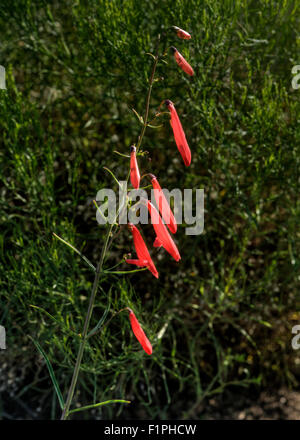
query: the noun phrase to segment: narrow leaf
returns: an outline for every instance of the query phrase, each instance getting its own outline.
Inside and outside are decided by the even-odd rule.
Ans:
[[[29,336],[32,340],[38,350],[43,357],[45,361],[53,384],[59,401],[60,406],[63,411],[64,408],[64,400],[57,381],[51,364],[46,354],[38,342],[34,340],[31,336]]]
[[[79,250],[69,243],[63,239],[53,232],[53,235],[58,239],[68,246],[73,250],[79,255],[80,255],[83,260],[94,270],[92,271],[96,271],[96,269],[94,265],[90,262],[90,260],[82,254]]]
[[[111,271],[105,270],[102,272],[109,274],[126,274],[138,272],[144,271],[149,269],[147,268],[141,268],[143,269],[139,269],[124,271]]]
[[[148,124],[147,126],[151,128],[156,129],[163,127],[163,124],[155,126],[153,125]]]
[[[109,290],[108,299],[108,305],[104,312],[102,316],[95,327],[91,330],[87,336],[88,338],[92,336],[94,334],[100,329],[104,322],[109,312],[111,303],[111,289]]]
[[[147,53],[149,52],[145,53],[150,56],[155,60],[156,60],[156,57],[151,53]]]
[[[117,399],[115,400],[111,400],[90,405],[85,406],[75,409],[69,411],[69,414],[77,412],[82,411],[89,409],[95,408],[109,404],[114,403],[131,403],[131,401],[121,400],[122,399]]]
[[[103,220],[106,222],[107,220],[103,214],[101,209],[98,205],[96,201],[97,200],[93,200],[93,202],[95,206],[97,209],[97,210],[100,214]],[[102,206],[104,206],[105,210],[106,209],[107,203],[106,201]]]
[[[133,108],[132,109],[132,110],[139,120],[141,124],[144,124],[144,120],[142,116],[138,114],[136,110]]]
[[[53,316],[51,314],[41,307],[35,305],[31,305],[31,303],[29,306],[36,309],[41,311],[44,313],[59,325],[62,329],[65,332],[76,336],[79,337],[79,335],[75,332],[74,331],[67,328]]]
[[[114,174],[109,168],[105,167],[102,168],[109,172],[118,185],[122,188],[122,186]]]
[[[130,155],[126,155],[117,151],[117,150],[112,151],[114,152],[114,153],[126,158],[130,158]]]

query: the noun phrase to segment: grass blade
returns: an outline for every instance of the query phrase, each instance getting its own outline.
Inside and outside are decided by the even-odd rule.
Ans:
[[[61,409],[63,410],[64,406],[64,400],[57,381],[54,372],[53,368],[46,354],[38,342],[34,340],[31,336],[29,336],[32,340],[38,350],[45,360],[50,376],[51,379],[57,395]]]
[[[114,400],[110,400],[102,402],[95,404],[85,406],[75,409],[69,411],[69,414],[89,409],[95,408],[109,404],[114,403],[132,403],[129,401],[118,399]]]
[[[53,232],[53,235],[58,239],[68,246],[78,254],[79,254],[84,261],[94,270],[92,271],[96,271],[96,269],[94,265],[90,262],[90,260],[82,254],[79,250],[69,243],[63,239]]]
[[[72,330],[67,328],[53,316],[51,314],[41,307],[34,305],[30,304],[29,307],[31,307],[40,311],[44,313],[49,317],[56,323],[59,325],[62,330],[63,331],[68,334],[72,334],[72,336],[80,337],[79,336],[76,332],[75,332]]]

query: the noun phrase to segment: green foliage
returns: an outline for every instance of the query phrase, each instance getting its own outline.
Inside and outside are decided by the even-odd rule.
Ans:
[[[171,34],[167,46],[174,44],[193,66],[196,75],[191,79],[182,73],[168,54],[159,67],[151,103],[151,116],[164,98],[175,102],[192,151],[192,165],[185,169],[174,143],[167,118],[163,117],[153,124],[164,124],[160,129],[148,129],[141,149],[150,153],[139,157],[142,172],[154,172],[165,188],[205,188],[205,233],[188,237],[181,226],[175,237],[183,259],[178,265],[160,251],[157,265],[160,275],[158,283],[148,271],[125,278],[120,275],[102,277],[90,329],[94,328],[105,312],[110,298],[109,316],[127,305],[134,310],[153,345],[152,357],[145,355],[132,335],[126,312],[121,313],[88,341],[76,396],[81,405],[122,398],[132,401],[130,405],[114,405],[80,413],[80,417],[176,417],[197,417],[200,401],[215,393],[222,393],[227,387],[254,384],[297,383],[296,353],[290,350],[291,326],[300,320],[297,286],[299,270],[299,243],[296,228],[299,223],[299,91],[291,88],[292,66],[299,63],[299,5],[293,1],[167,0],[162,2],[106,0],[75,1],[3,0],[0,11],[1,45],[0,62],[7,70],[7,91],[0,90],[0,169],[1,189],[0,212],[1,223],[0,262],[0,323],[7,328],[7,351],[0,354],[17,360],[21,349],[25,372],[18,396],[36,406],[43,395],[43,417],[58,418],[60,411],[44,362],[38,377],[32,378],[29,371],[40,362],[30,336],[39,341],[53,367],[62,393],[66,394],[75,361],[94,273],[77,254],[54,237],[53,232],[85,254],[95,267],[99,258],[105,232],[96,222],[93,200],[99,188],[118,186],[102,167],[106,166],[122,181],[127,176],[129,161],[112,151],[128,154],[130,145],[137,140],[141,124],[131,110],[143,115],[150,70],[156,35],[171,25],[176,25],[192,33],[192,40],[186,42]],[[105,268],[113,266],[133,247],[128,232],[123,230],[115,240]],[[150,228],[144,231],[150,245],[154,238]]]

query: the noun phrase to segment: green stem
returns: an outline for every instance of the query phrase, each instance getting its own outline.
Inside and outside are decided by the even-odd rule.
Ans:
[[[100,277],[102,270],[105,257],[107,251],[110,246],[112,241],[109,244],[109,239],[113,229],[115,221],[110,226],[108,231],[97,267],[91,295],[90,297],[89,304],[82,334],[82,339],[80,343],[75,366],[65,406],[62,413],[61,420],[66,420],[69,414],[70,408],[77,383],[79,373],[83,355],[85,346],[87,339],[88,329],[92,313]],[[137,153],[140,147],[146,130],[149,111],[152,88],[156,69],[158,61],[158,52],[160,40],[160,35],[158,35],[156,46],[156,51],[155,58],[149,82],[149,87],[146,100],[146,107],[144,119],[144,122],[141,133],[138,140],[136,149]],[[127,183],[129,179],[130,171],[127,177]]]
[[[159,34],[158,36],[156,46],[155,60],[153,66],[153,67],[149,81],[149,87],[147,96],[146,101],[146,108],[144,118],[144,122],[141,133],[139,137],[136,149],[137,154],[141,145],[148,123],[149,110],[150,106],[150,101],[153,84],[155,74],[159,57],[158,54],[160,40],[161,38]]]
[[[73,397],[78,378],[81,363],[86,342],[89,324],[91,317],[97,290],[101,272],[108,243],[113,224],[110,227],[106,236],[104,246],[103,246],[100,259],[96,269],[96,272],[91,295],[90,297],[88,309],[86,317],[82,334],[82,339],[80,344],[76,362],[66,402],[61,418],[61,420],[67,419],[69,412],[70,407]]]

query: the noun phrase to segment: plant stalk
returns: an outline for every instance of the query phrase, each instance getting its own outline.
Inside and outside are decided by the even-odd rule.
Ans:
[[[105,241],[97,267],[91,295],[90,297],[88,309],[86,317],[82,334],[82,339],[80,343],[79,349],[73,374],[71,384],[69,389],[67,398],[66,403],[61,417],[61,421],[67,419],[70,407],[73,397],[78,378],[80,367],[87,338],[89,324],[91,317],[96,295],[99,281],[102,270],[104,260],[111,231],[113,227],[113,224],[111,224],[105,239]]]
[[[155,60],[153,66],[153,67],[149,81],[149,87],[147,96],[146,101],[146,108],[144,118],[144,122],[140,136],[139,135],[138,142],[136,147],[136,151],[138,154],[138,151],[141,145],[143,137],[145,133],[147,125],[148,125],[148,121],[150,102],[151,95],[153,83],[158,61],[159,56],[158,55],[159,45],[161,37],[159,33],[157,40],[155,54]]]

